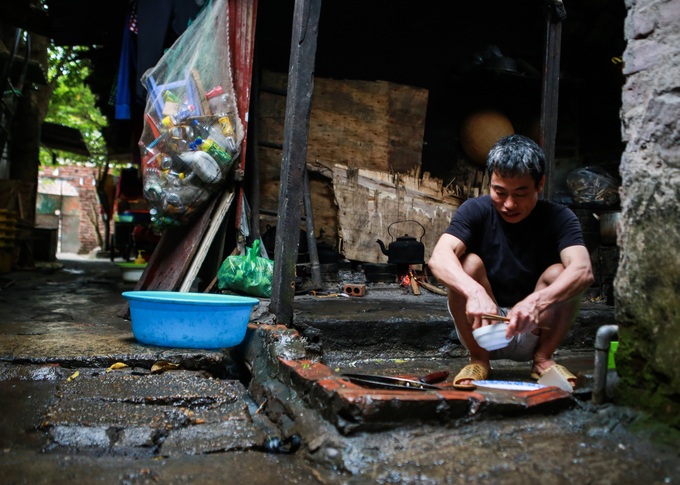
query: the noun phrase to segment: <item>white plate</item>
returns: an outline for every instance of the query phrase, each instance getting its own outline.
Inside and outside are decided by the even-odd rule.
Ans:
[[[504,390],[521,391],[528,391],[540,389],[547,387],[547,386],[539,384],[519,381],[486,380],[485,380],[479,381],[472,381],[478,388]]]

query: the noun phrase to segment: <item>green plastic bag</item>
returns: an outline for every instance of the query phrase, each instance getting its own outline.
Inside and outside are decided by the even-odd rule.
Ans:
[[[243,292],[250,295],[271,298],[273,271],[274,261],[259,256],[261,240],[257,239],[253,244],[251,248],[246,248],[246,254],[227,257],[218,271],[218,287],[221,289],[228,289]]]

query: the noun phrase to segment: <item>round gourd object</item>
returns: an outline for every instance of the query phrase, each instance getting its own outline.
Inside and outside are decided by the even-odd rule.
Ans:
[[[460,133],[460,138],[463,149],[465,153],[473,162],[484,165],[489,151],[498,140],[505,136],[514,134],[514,129],[510,120],[501,112],[494,110],[484,110],[472,114],[465,118],[461,124]]]

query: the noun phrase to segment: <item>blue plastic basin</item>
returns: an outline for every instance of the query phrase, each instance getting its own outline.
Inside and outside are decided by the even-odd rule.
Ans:
[[[188,293],[165,291],[129,291],[122,294],[129,302],[134,337],[142,343],[166,347],[177,347],[211,349],[216,349],[237,346],[244,340],[252,308],[260,301],[256,298],[206,293]]]

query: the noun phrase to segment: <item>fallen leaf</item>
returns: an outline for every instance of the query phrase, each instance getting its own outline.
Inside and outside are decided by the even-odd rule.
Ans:
[[[107,373],[113,371],[111,370],[115,370],[124,368],[128,367],[128,365],[124,363],[118,362],[113,364],[108,368],[106,370]]]
[[[178,364],[165,361],[158,361],[153,365],[151,369],[151,373],[159,373],[171,370],[177,369],[181,366]]]
[[[79,376],[79,371],[75,371],[71,376],[67,378],[67,382],[69,382],[73,380]]]

